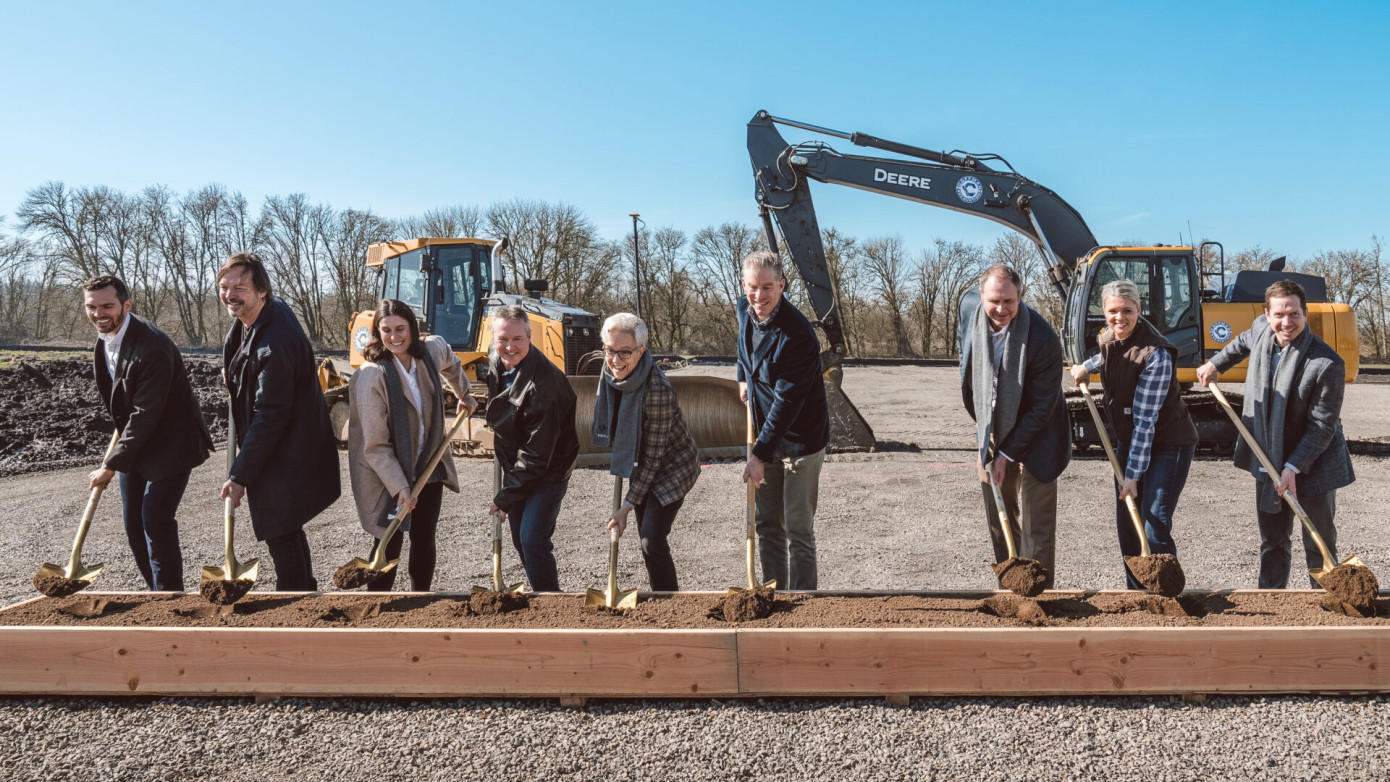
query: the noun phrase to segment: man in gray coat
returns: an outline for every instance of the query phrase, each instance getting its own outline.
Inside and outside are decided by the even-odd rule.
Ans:
[[[1285,491],[1295,496],[1336,559],[1335,491],[1354,482],[1353,468],[1339,418],[1345,389],[1345,364],[1337,352],[1308,329],[1306,296],[1300,284],[1282,279],[1266,289],[1264,314],[1196,372],[1203,387],[1248,356],[1250,361],[1246,374],[1242,419],[1274,465],[1284,464],[1280,476],[1268,476],[1243,438],[1237,441],[1233,463],[1256,477],[1257,515],[1261,539],[1259,589],[1286,588],[1291,566],[1291,532],[1296,520],[1291,508],[1281,499]],[[1309,569],[1322,567],[1321,554],[1305,529],[1302,540]]]

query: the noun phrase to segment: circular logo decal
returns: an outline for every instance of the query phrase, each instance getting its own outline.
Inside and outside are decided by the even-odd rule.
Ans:
[[[1223,344],[1229,341],[1232,337],[1232,329],[1230,325],[1223,321],[1217,321],[1211,325],[1209,332],[1211,339],[1217,343]]]
[[[973,176],[967,175],[958,180],[955,189],[958,198],[963,202],[972,204],[978,202],[982,196],[983,192],[983,186],[980,180]]]
[[[366,326],[361,326],[354,330],[352,343],[355,350],[359,353],[363,351],[369,342],[371,337],[370,331]]]

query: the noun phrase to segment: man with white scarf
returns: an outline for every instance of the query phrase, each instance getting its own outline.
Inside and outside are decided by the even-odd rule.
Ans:
[[[1056,481],[1069,462],[1071,449],[1067,416],[1062,389],[1063,363],[1060,340],[1046,320],[1021,301],[1021,280],[1015,269],[996,264],[982,274],[979,291],[971,291],[962,298],[958,334],[963,401],[967,411],[977,423],[978,463],[987,519],[997,562],[1006,560],[1008,553],[989,481],[989,470],[1003,495],[1019,557],[1037,560],[1048,572],[1045,588],[1052,588],[1055,578]]]
[[[1283,464],[1280,476],[1268,476],[1243,438],[1237,440],[1233,462],[1256,477],[1257,518],[1261,538],[1258,588],[1281,589],[1287,586],[1292,560],[1291,533],[1295,521],[1293,511],[1281,498],[1285,492],[1294,494],[1336,560],[1335,491],[1356,480],[1339,416],[1345,390],[1345,363],[1338,353],[1308,329],[1306,294],[1300,285],[1290,280],[1279,280],[1266,289],[1264,314],[1196,371],[1203,387],[1249,356],[1250,362],[1246,373],[1242,419],[1274,465]],[[1323,566],[1320,553],[1305,529],[1302,538],[1309,569]],[[1309,577],[1313,589],[1319,585]]]

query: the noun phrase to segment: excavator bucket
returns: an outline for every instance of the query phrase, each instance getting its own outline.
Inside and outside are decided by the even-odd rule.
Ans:
[[[848,398],[841,387],[842,367],[834,366],[824,372],[823,379],[829,412],[830,426],[830,437],[829,450],[836,452],[869,451],[875,447],[876,440],[871,428],[857,408]]]

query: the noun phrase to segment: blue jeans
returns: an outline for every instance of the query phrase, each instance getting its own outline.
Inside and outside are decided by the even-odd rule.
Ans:
[[[175,514],[190,477],[190,470],[152,482],[148,481],[137,471],[119,474],[125,528],[135,563],[150,590],[183,592],[183,562]]]
[[[1138,483],[1139,495],[1136,502],[1149,544],[1151,554],[1176,554],[1176,545],[1171,535],[1174,511],[1187,478],[1195,449],[1195,445],[1152,447],[1150,464]],[[1137,556],[1142,554],[1141,543],[1125,502],[1116,496],[1116,520],[1121,556]],[[1127,589],[1144,590],[1144,586],[1136,580],[1126,565],[1124,567]],[[1125,443],[1117,453],[1122,460],[1122,471],[1128,456],[1128,447]]]
[[[559,592],[557,563],[553,555],[552,538],[561,504],[568,487],[568,479],[559,481],[541,481],[531,495],[508,510],[507,516],[513,544],[521,559],[532,592]]]

